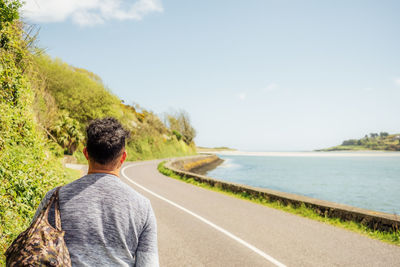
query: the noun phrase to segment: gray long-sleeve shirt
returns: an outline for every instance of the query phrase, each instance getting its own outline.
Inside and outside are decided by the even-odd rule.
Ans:
[[[158,266],[157,230],[155,217],[149,200],[131,188],[114,175],[99,173],[87,175],[61,188],[59,192],[59,199],[62,227],[65,232],[64,239],[68,248],[73,266]],[[55,189],[51,189],[46,195],[40,204],[34,218],[38,217],[39,213],[48,202]],[[54,226],[54,207],[51,208],[49,216],[49,223]]]

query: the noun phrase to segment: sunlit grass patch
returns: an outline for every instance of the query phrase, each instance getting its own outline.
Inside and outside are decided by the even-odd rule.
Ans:
[[[74,180],[78,179],[83,176],[82,173],[82,171],[73,169],[65,168],[66,178],[65,177],[64,183],[67,184],[74,181]]]

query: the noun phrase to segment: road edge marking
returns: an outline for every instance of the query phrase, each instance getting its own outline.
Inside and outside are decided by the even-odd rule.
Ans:
[[[140,188],[150,194],[160,199],[181,210],[189,214],[217,230],[251,250],[267,260],[277,266],[282,267],[287,267],[285,265],[256,247],[250,244],[219,226],[206,219],[195,213],[166,198],[160,195],[131,180],[125,173],[125,169],[135,166],[145,165],[145,163],[140,163],[138,164],[131,164],[122,168],[121,173],[127,180],[129,182]]]

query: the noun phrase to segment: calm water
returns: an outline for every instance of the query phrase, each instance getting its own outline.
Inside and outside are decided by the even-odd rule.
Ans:
[[[309,157],[299,156],[250,156],[228,155],[217,155],[226,161],[214,170],[210,171],[207,175],[222,180],[258,187],[268,188],[284,192],[292,193],[377,211],[400,214],[400,156],[345,156],[323,157],[313,156]]]

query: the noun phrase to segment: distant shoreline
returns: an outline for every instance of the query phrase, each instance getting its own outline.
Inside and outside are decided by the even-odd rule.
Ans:
[[[237,151],[236,149],[227,147],[212,147],[214,148],[204,147],[199,146],[197,147],[196,148],[197,152],[201,153],[205,153],[209,152],[211,153],[223,151]]]
[[[209,150],[211,151],[201,151],[201,153],[208,153],[221,155],[242,156],[269,156],[292,157],[400,157],[400,152],[386,151],[339,151],[341,152],[336,151],[332,151],[328,152],[322,151],[297,152],[252,152],[242,151],[234,150],[236,151],[227,150],[215,151]]]
[[[381,132],[380,134],[376,133],[370,133],[369,136],[367,135],[360,139],[352,139],[344,140],[341,145],[339,145],[327,148],[315,150],[316,151],[390,151],[394,152],[396,151],[400,151],[400,134],[390,134],[386,132]]]

